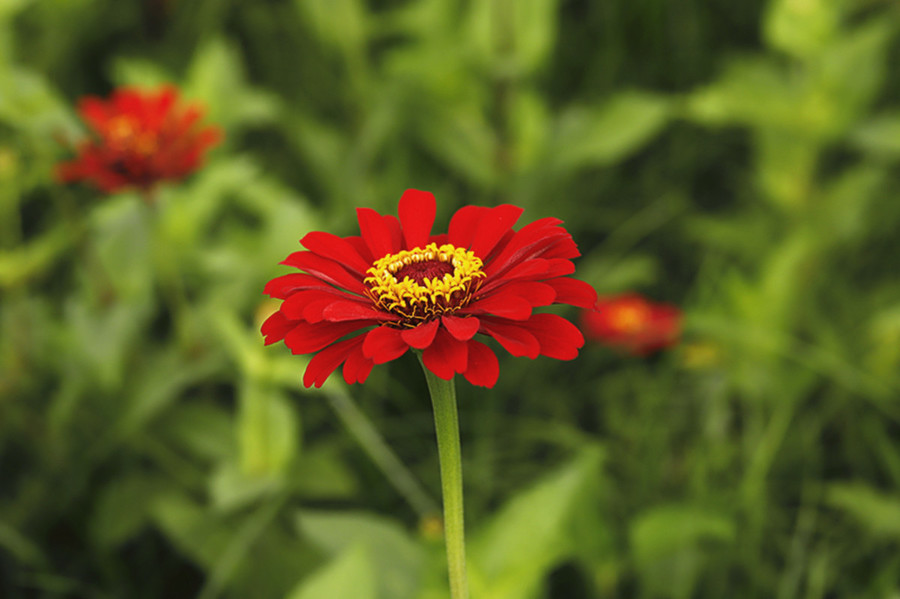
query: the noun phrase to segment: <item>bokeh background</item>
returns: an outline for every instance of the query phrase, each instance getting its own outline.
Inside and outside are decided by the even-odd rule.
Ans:
[[[393,213],[405,187],[431,190],[438,198],[438,228],[464,204],[525,206],[523,223],[550,215],[563,218],[582,251],[577,273],[603,293],[633,291],[680,306],[686,317],[678,346],[639,358],[590,342],[575,362],[502,357],[500,381],[492,391],[459,385],[473,599],[700,598],[900,598],[900,239],[900,45],[898,5],[884,0],[468,0],[1,0],[0,5],[0,596],[11,598],[134,598],[440,599],[447,596],[433,427],[423,376],[412,356],[376,368],[366,385],[349,388],[336,375],[319,391],[299,384],[306,360],[279,346],[264,348],[257,326],[273,308],[261,294],[265,281],[288,270],[277,265],[310,229],[355,235],[354,206]],[[60,186],[51,173],[85,131],[73,107],[81,96],[172,82],[227,136],[194,177],[160,188],[154,207],[132,192],[105,196],[84,185]]]

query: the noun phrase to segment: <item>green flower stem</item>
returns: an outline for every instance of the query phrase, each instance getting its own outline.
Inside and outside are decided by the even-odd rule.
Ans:
[[[460,440],[455,387],[453,379],[446,381],[438,377],[422,364],[425,374],[433,406],[441,474],[444,521],[444,533],[448,564],[451,595],[452,599],[469,599],[466,571],[462,471]]]

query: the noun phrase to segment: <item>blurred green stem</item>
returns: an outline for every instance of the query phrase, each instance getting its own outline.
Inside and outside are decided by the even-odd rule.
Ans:
[[[444,518],[444,532],[447,555],[451,595],[452,599],[468,599],[465,550],[462,467],[457,407],[454,379],[447,381],[439,378],[422,363],[433,406],[441,475]]]
[[[363,449],[380,469],[391,483],[417,513],[420,518],[427,518],[439,510],[436,504],[391,449],[366,416],[344,392],[334,392],[326,396],[333,409]]]

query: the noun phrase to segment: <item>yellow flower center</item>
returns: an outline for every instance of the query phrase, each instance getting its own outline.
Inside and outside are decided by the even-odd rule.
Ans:
[[[636,333],[644,328],[649,317],[649,312],[644,306],[628,305],[622,305],[614,309],[610,315],[611,323],[616,330],[625,333]]]
[[[448,244],[440,245],[431,243],[422,248],[418,247],[393,254],[389,254],[378,260],[367,271],[368,276],[364,279],[369,288],[369,295],[376,304],[385,310],[403,317],[405,326],[415,326],[425,320],[466,307],[485,276],[482,270],[482,260],[471,251]]]

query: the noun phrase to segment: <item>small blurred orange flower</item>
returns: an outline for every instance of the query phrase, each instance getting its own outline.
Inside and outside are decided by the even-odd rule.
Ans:
[[[129,87],[117,89],[108,100],[90,96],[80,99],[78,110],[82,118],[91,130],[92,135],[77,146],[77,156],[74,160],[57,165],[56,178],[60,182],[88,181],[101,190],[108,193],[131,187],[147,192],[162,180],[180,180],[201,166],[205,153],[222,139],[222,132],[218,128],[199,126],[204,110],[196,104],[179,105],[178,91],[172,86],[164,86],[154,92]]]
[[[677,307],[667,304],[653,303],[636,293],[626,293],[620,295],[600,297],[592,310],[583,310],[581,317],[581,327],[587,339],[620,349],[637,356],[644,356],[678,343],[681,328],[682,312]]]

